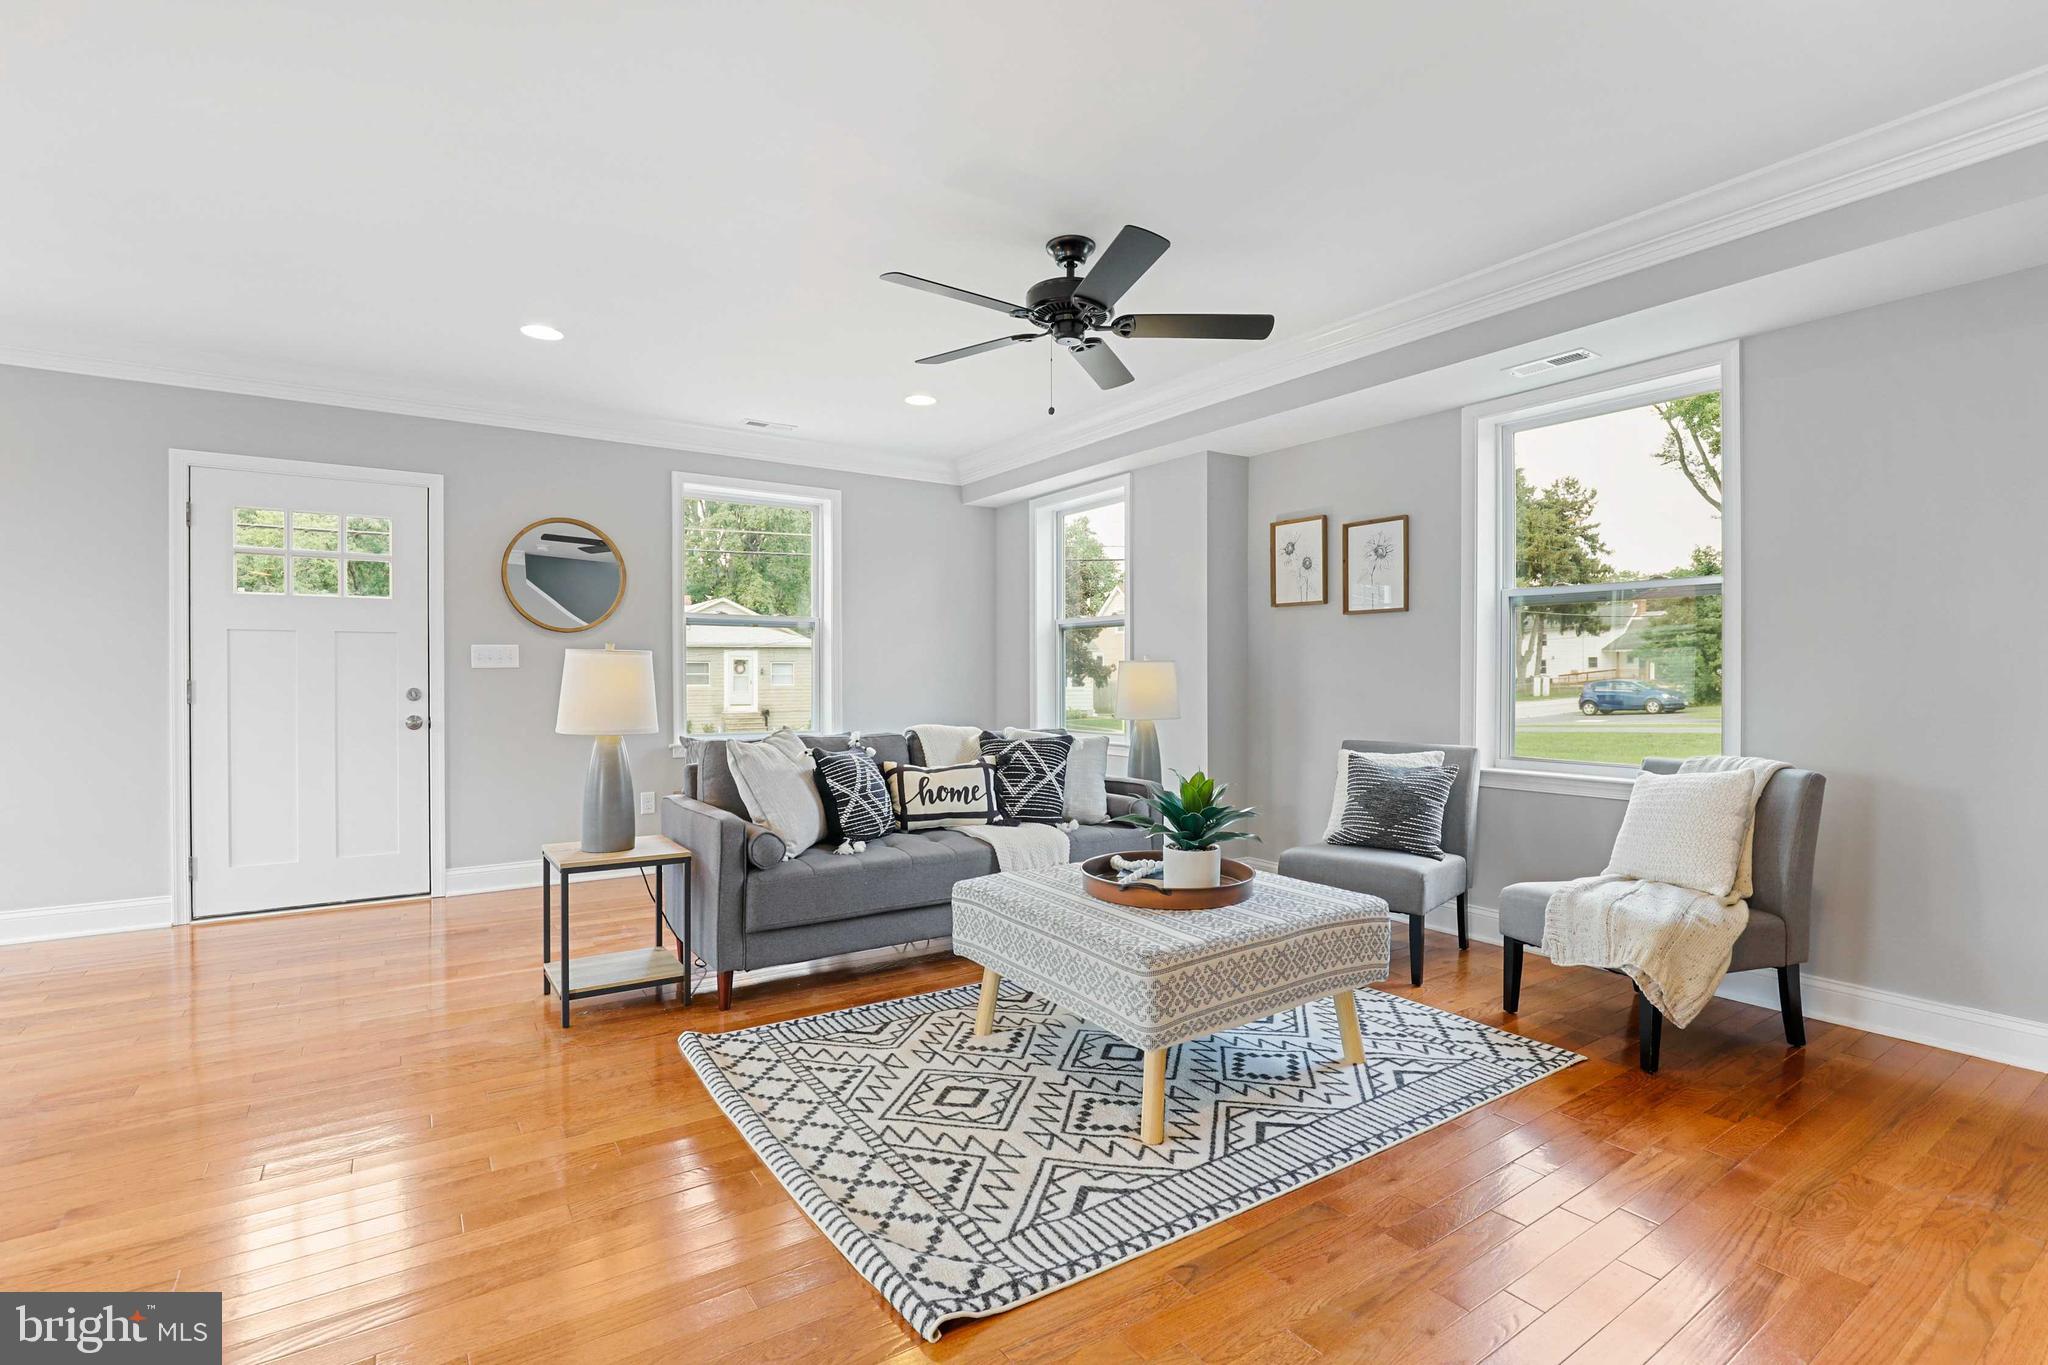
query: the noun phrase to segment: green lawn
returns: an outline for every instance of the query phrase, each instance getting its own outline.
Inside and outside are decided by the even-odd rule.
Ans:
[[[1066,729],[1082,733],[1122,733],[1125,724],[1112,716],[1103,716],[1095,713],[1069,710],[1066,714]]]
[[[1605,731],[1590,727],[1579,731],[1532,729],[1518,731],[1515,746],[1517,757],[1603,763],[1639,766],[1643,758],[1652,756],[1680,758],[1721,752],[1720,734],[1679,731],[1623,730]]]

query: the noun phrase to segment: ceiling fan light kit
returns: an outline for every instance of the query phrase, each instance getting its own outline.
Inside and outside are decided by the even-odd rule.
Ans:
[[[1095,251],[1095,240],[1083,235],[1059,235],[1046,242],[1046,250],[1065,273],[1030,285],[1022,305],[900,272],[884,273],[881,279],[1010,315],[1036,329],[920,358],[918,365],[942,364],[1051,336],[1103,390],[1130,383],[1134,376],[1098,332],[1129,338],[1264,340],[1271,335],[1275,318],[1266,314],[1114,314],[1116,303],[1170,247],[1168,239],[1135,225],[1126,225],[1085,275],[1077,273]]]

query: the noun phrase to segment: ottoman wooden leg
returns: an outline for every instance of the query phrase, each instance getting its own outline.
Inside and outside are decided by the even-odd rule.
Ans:
[[[1145,1050],[1143,1066],[1143,1087],[1141,1105],[1141,1140],[1148,1145],[1162,1143],[1164,1136],[1164,1097],[1167,1048]]]
[[[1345,1064],[1352,1065],[1362,1063],[1365,1058],[1357,1016],[1355,994],[1351,991],[1342,991],[1333,996],[1339,1024],[1342,1047],[1342,1058]]]
[[[994,970],[985,968],[982,975],[981,990],[974,1032],[975,1036],[984,1036],[990,1033],[994,1020],[998,998],[1000,975]]]

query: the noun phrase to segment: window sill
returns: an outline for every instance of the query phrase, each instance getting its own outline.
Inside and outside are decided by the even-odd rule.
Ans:
[[[1634,783],[1633,775],[1612,775],[1525,768],[1486,767],[1481,769],[1480,784],[1482,789],[1528,792],[1625,801],[1629,799]]]

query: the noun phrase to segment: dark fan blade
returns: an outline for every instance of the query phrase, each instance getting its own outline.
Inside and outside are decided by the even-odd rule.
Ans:
[[[888,272],[879,277],[884,280],[1015,316],[1026,316],[1028,309],[984,295],[900,272]]]
[[[1119,337],[1265,340],[1271,335],[1275,319],[1271,315],[1203,314],[1149,314],[1119,316],[1108,327]]]
[[[611,548],[605,540],[552,533],[542,533],[539,539],[544,542],[556,542],[575,546],[588,555],[606,552]]]
[[[1109,389],[1131,382],[1135,378],[1105,342],[1091,337],[1084,347],[1069,352],[1100,388]]]
[[[1111,310],[1126,291],[1150,268],[1170,246],[1168,239],[1134,225],[1126,225],[1086,274],[1076,293]]]
[[[921,365],[942,364],[975,355],[1038,339],[1043,333],[1029,333],[1009,336],[962,348],[921,358],[914,362]]]

